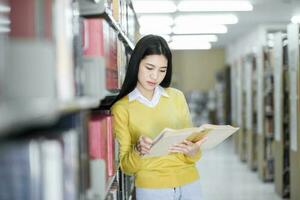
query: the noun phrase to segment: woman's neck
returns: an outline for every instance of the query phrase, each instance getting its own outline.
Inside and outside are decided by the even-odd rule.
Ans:
[[[154,93],[154,90],[147,90],[144,88],[138,85],[137,84],[137,88],[142,95],[147,99],[151,101],[153,97]]]

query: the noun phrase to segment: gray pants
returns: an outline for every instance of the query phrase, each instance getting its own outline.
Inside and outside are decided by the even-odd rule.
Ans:
[[[202,200],[202,198],[200,180],[178,187],[172,188],[157,189],[141,188],[136,188],[136,200]]]

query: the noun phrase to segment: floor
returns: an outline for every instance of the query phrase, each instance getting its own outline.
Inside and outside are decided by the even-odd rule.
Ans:
[[[279,196],[275,193],[274,184],[272,183],[263,183],[258,177],[257,172],[251,171],[246,164],[240,161],[238,157],[234,152],[234,148],[233,141],[229,139],[224,143],[212,150],[204,152],[202,158],[197,164],[197,166],[200,171],[202,184],[202,191],[204,200],[280,200]]]

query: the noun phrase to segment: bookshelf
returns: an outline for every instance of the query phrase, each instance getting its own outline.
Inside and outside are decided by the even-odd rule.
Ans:
[[[289,123],[290,129],[290,151],[289,149],[290,157],[290,199],[295,200],[300,198],[299,186],[300,182],[300,176],[299,172],[300,166],[300,152],[299,148],[300,138],[300,121],[299,115],[300,111],[299,100],[300,89],[299,66],[299,24],[289,24],[287,28],[288,38],[288,62],[289,68],[288,72],[289,76],[289,118],[290,125]]]
[[[288,49],[287,42],[286,33],[279,32],[274,34],[274,87],[274,122],[275,120],[274,129],[274,175],[275,187],[276,191],[280,196],[284,198],[288,198],[290,193],[289,172],[290,171],[289,167],[289,127],[288,123],[289,119],[288,102],[289,91],[288,90],[288,76],[287,49]]]
[[[230,76],[231,84],[231,122],[233,126],[238,127],[238,106],[237,108],[238,102],[238,81],[239,79],[237,77],[238,71],[237,66],[237,62],[233,62],[235,63],[231,66],[231,78]],[[238,138],[239,138],[238,134],[235,134],[233,137],[234,141],[234,146],[235,152],[237,155],[238,151]]]
[[[239,157],[241,161],[246,161],[245,152],[246,154],[245,147],[245,110],[243,105],[245,105],[245,85],[244,81],[245,71],[243,66],[244,62],[244,58],[243,60],[242,58],[237,61],[236,70],[236,92],[236,99],[237,103],[236,116],[236,122],[238,127],[240,127],[239,133],[238,133],[236,137],[237,151]]]
[[[139,36],[137,19],[131,1],[116,0],[112,1],[64,0],[27,0],[23,1],[13,0],[7,0],[5,6],[10,9],[0,14],[11,21],[9,31],[0,32],[0,136],[0,177],[8,182],[0,181],[0,199],[48,200],[53,199],[60,200],[64,199],[77,200],[129,199],[133,195],[134,189],[133,178],[125,175],[119,170],[118,159],[118,144],[112,136],[112,116],[106,108],[110,98],[117,95],[124,78],[128,59]]]
[[[246,157],[247,163],[249,167],[252,171],[256,169],[256,131],[257,133],[256,126],[256,114],[257,116],[256,101],[255,103],[256,97],[256,58],[254,54],[250,54],[246,56],[245,64],[245,68],[247,76],[245,77],[246,87],[246,114],[245,112],[246,118]]]
[[[259,106],[258,113],[262,113],[258,115],[258,135],[257,139],[258,165],[258,173],[261,180],[266,181],[273,181],[274,165],[274,158],[273,147],[272,149],[274,135],[273,126],[273,120],[274,116],[273,109],[273,92],[274,88],[273,75],[273,65],[272,61],[273,53],[273,47],[269,46],[263,47],[262,62],[262,66],[260,66],[259,72],[262,74],[258,76],[259,94]]]

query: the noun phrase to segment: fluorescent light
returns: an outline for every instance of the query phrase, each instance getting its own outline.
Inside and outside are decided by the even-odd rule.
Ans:
[[[184,42],[186,43],[180,42],[171,42],[169,45],[169,47],[173,50],[189,50],[187,49],[191,50],[204,49],[209,49],[211,48],[211,44],[208,42],[204,42],[200,43],[200,42],[197,43],[193,42],[195,43],[190,43]]]
[[[218,39],[216,35],[175,35],[173,36],[172,37],[172,41],[176,41],[189,42],[195,42],[199,41],[201,42],[205,41],[210,42],[217,42]]]
[[[174,22],[172,17],[171,16],[163,15],[144,15],[140,17],[139,18],[139,22],[141,26],[145,25],[154,24],[159,24],[163,26],[163,25],[165,26],[169,26],[173,25]]]
[[[136,13],[172,13],[176,11],[178,9],[173,1],[163,0],[158,1],[142,0],[136,0],[134,1],[133,2],[133,6]]]
[[[175,18],[175,24],[178,25],[184,24],[188,24],[192,22],[194,24],[235,24],[239,21],[238,20],[237,16],[230,14],[225,14],[223,15],[221,14],[217,15],[182,15]]]
[[[148,25],[146,26],[141,26],[140,28],[140,32],[142,35],[151,34],[156,34],[160,35],[169,34],[172,32],[172,28],[169,26],[152,25]]]
[[[0,5],[0,14],[1,12],[6,13],[11,11],[9,10],[11,10],[9,6],[1,4]]]
[[[297,24],[295,23],[300,23],[300,15],[296,15],[298,16],[294,16],[291,18],[291,22]]]
[[[194,11],[192,12],[199,11],[251,11],[253,10],[253,6],[250,2],[246,1],[237,1],[239,0],[234,1],[230,0],[226,1],[215,1],[209,0],[211,1],[181,1],[178,5],[178,10],[181,11]]]
[[[188,25],[182,25],[180,26],[175,26],[173,29],[173,33],[178,34],[200,34],[215,33],[213,34],[220,33],[227,33],[227,27],[223,25],[197,25],[199,26],[192,25],[194,26]]]

